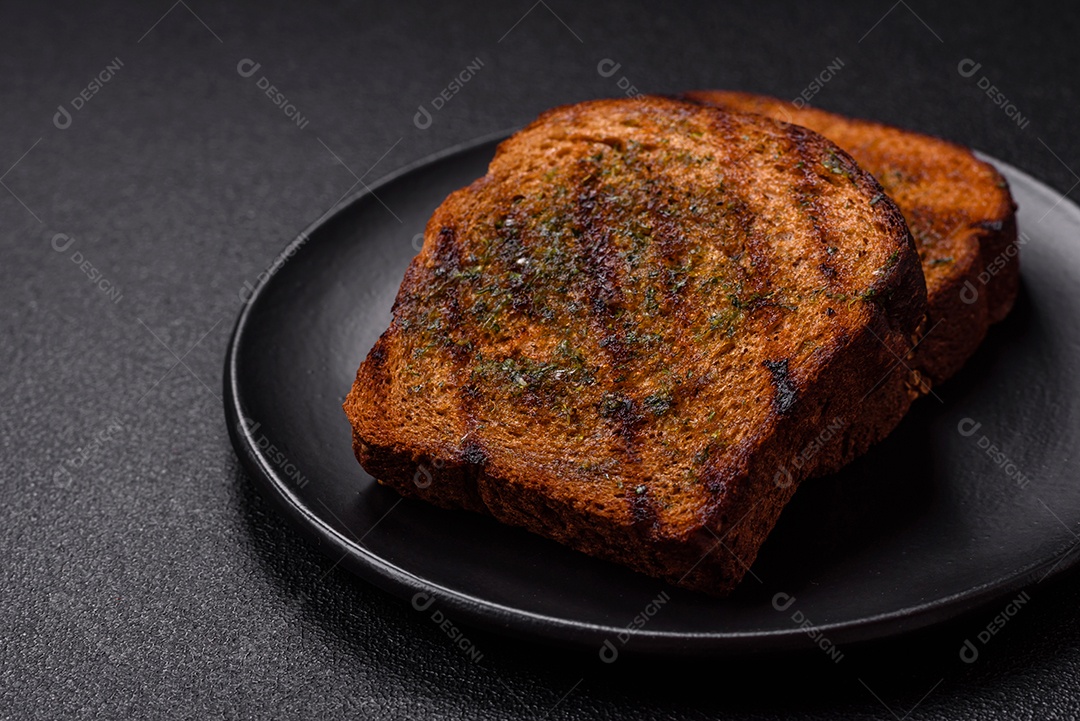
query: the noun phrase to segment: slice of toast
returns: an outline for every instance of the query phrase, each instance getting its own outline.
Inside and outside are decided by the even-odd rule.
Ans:
[[[912,239],[900,213],[875,180],[828,140],[802,127],[662,98],[595,101],[554,109],[500,145],[486,175],[448,197],[428,222],[421,252],[409,266],[395,302],[391,324],[364,359],[344,406],[354,431],[354,453],[370,475],[408,497],[478,512],[679,585],[722,595],[738,584],[799,482],[820,466],[852,457],[893,428],[916,396],[895,360],[906,355],[926,310],[925,285]],[[873,391],[879,402],[862,402]]]
[[[991,165],[976,158],[969,149],[940,139],[865,120],[853,119],[809,107],[802,107],[771,97],[731,91],[701,91],[685,94],[687,99],[735,111],[758,113],[809,128],[838,144],[881,183],[905,216],[920,252],[928,293],[929,313],[923,336],[917,347],[914,365],[932,383],[940,383],[956,373],[982,342],[990,325],[1003,319],[1012,307],[1019,287],[1019,270],[1015,205],[1004,179]]]

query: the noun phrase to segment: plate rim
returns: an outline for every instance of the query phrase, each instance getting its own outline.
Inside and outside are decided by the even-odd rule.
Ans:
[[[630,639],[619,647],[619,654],[648,655],[726,655],[734,653],[798,652],[815,646],[810,636],[826,635],[834,645],[852,645],[902,636],[958,617],[1028,587],[1043,569],[1050,569],[1038,582],[1063,574],[1080,563],[1080,554],[1064,562],[1077,548],[1071,545],[1052,557],[1040,560],[1010,574],[951,595],[872,616],[830,623],[759,631],[705,631],[698,633],[637,629],[584,622],[515,608],[436,584],[390,562],[346,537],[309,508],[294,492],[275,466],[263,455],[248,425],[240,422],[243,415],[239,393],[238,350],[253,309],[278,273],[262,276],[238,313],[226,350],[223,379],[225,419],[230,440],[245,469],[300,532],[315,540],[325,555],[336,554],[351,573],[407,602],[426,592],[459,620],[474,627],[536,642],[599,649],[610,639],[627,633]],[[493,132],[449,147],[408,164],[338,201],[290,241],[266,267],[277,267],[288,262],[322,228],[362,200],[392,182],[436,162],[507,138],[519,128]],[[1055,189],[1026,172],[987,153],[973,149],[977,158],[1025,179],[1042,193],[1053,192],[1062,198],[1057,202],[1080,216],[1080,207]]]

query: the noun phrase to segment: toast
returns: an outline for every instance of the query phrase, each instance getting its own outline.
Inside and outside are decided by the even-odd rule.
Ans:
[[[929,308],[928,319],[912,365],[932,384],[940,383],[955,374],[982,342],[990,325],[1003,319],[1012,307],[1019,288],[1019,263],[1015,206],[1005,179],[989,164],[980,160],[967,148],[936,138],[865,120],[853,119],[770,97],[730,91],[700,91],[685,94],[684,98],[734,111],[757,113],[809,128],[825,136],[847,151],[863,169],[871,173],[900,208],[916,241],[925,274]]]
[[[553,109],[500,145],[486,175],[449,196],[429,219],[422,248],[407,270],[393,307],[392,321],[364,360],[343,407],[352,425],[355,456],[372,476],[405,496],[452,508],[476,511],[680,586],[723,595],[739,582],[800,481],[822,466],[848,460],[891,430],[918,394],[895,361],[909,353],[926,309],[925,285],[912,238],[898,209],[846,153],[813,131],[757,116],[651,97],[589,102]],[[820,442],[829,427],[836,440]],[[878,403],[862,403],[874,391]]]

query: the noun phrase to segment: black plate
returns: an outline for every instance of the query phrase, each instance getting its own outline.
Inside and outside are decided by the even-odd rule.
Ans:
[[[350,451],[350,428],[340,407],[363,357],[388,323],[393,298],[428,217],[448,193],[483,175],[499,139],[487,139],[428,159],[357,195],[303,234],[285,250],[239,316],[227,357],[224,382],[229,431],[239,456],[265,492],[337,562],[422,609],[433,601],[454,620],[550,641],[590,644],[651,653],[697,653],[804,648],[811,643],[801,618],[836,644],[889,636],[938,622],[1015,591],[1075,563],[1080,521],[1080,488],[1077,459],[1080,335],[1080,209],[1048,187],[1004,163],[993,161],[1009,180],[1021,211],[1023,288],[1015,310],[990,336],[962,374],[917,404],[892,437],[840,474],[804,485],[760,553],[752,573],[732,598],[722,601],[680,590],[474,514],[444,511],[399,498],[361,470]]]

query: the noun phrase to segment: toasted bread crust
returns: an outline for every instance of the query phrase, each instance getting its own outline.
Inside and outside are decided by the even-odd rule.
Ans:
[[[825,136],[850,153],[859,165],[880,181],[906,218],[919,249],[927,285],[929,310],[925,333],[916,350],[913,365],[934,385],[954,375],[981,344],[990,325],[1003,319],[1012,307],[1019,287],[1019,264],[1017,246],[1016,207],[1004,178],[990,165],[976,158],[969,149],[944,140],[870,121],[855,119],[761,95],[728,91],[698,91],[685,94],[685,99],[740,112],[752,112],[806,127]]]
[[[474,510],[682,586],[722,595],[740,581],[800,480],[865,450],[900,421],[915,394],[895,359],[911,352],[913,335],[926,312],[925,288],[917,254],[903,217],[878,184],[843,152],[816,133],[769,120],[660,98],[596,102],[554,109],[500,146],[487,175],[450,196],[430,218],[421,252],[406,271],[389,327],[364,360],[344,407],[353,427],[355,456],[370,474],[402,494],[446,507]],[[863,403],[871,392],[882,402]]]

